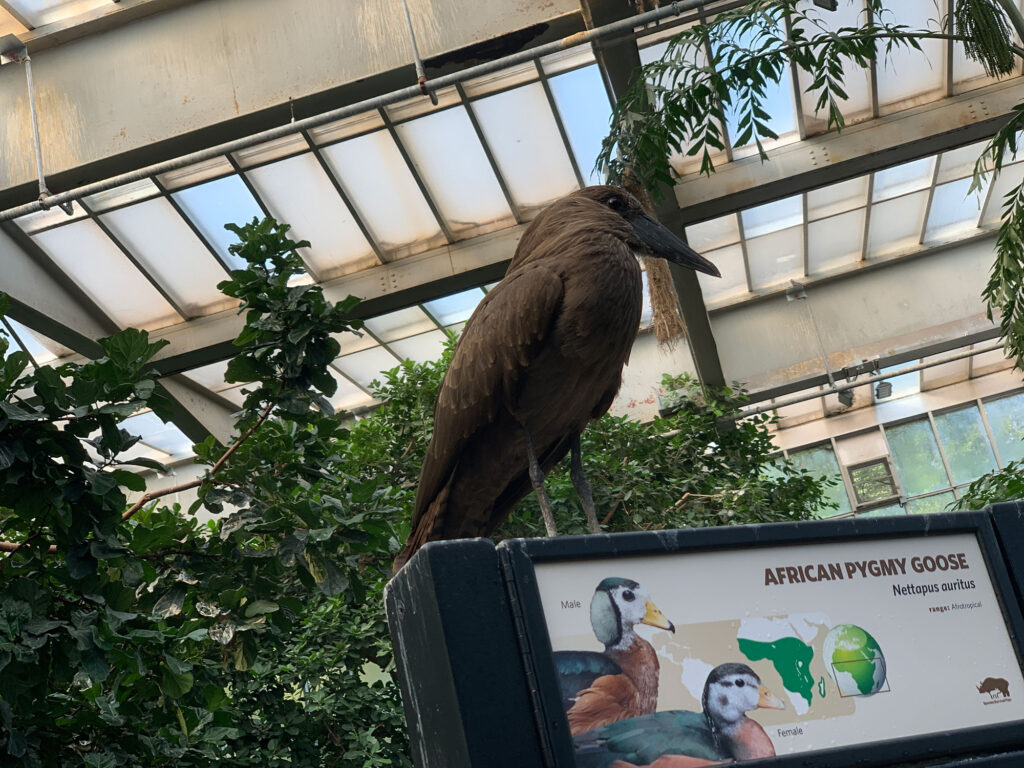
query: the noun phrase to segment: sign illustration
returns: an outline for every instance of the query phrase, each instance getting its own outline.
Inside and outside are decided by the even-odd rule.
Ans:
[[[1024,719],[1024,697],[1010,697],[1024,682],[978,542],[972,533],[949,534],[585,561],[537,563],[536,577],[579,768],[641,768],[654,765],[704,765],[934,733]]]

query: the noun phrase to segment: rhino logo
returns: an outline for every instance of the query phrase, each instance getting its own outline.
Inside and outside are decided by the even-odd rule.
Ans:
[[[988,693],[990,699],[995,699],[997,694],[1003,698],[1009,698],[1009,685],[1007,680],[1000,678],[986,677],[977,687],[978,692],[982,694]]]

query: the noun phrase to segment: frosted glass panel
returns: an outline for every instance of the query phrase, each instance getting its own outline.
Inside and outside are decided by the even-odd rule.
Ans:
[[[699,252],[720,248],[740,241],[738,219],[736,214],[731,214],[692,225],[686,227],[686,235],[688,244]]]
[[[229,160],[225,155],[204,160],[186,167],[159,174],[157,178],[165,189],[172,190],[195,185],[217,178],[231,175],[234,170]]]
[[[141,437],[145,443],[171,456],[179,456],[191,453],[192,449],[192,441],[186,436],[172,423],[164,423],[161,419],[151,412],[147,411],[130,417],[122,422],[121,426],[130,433]]]
[[[328,399],[337,411],[349,411],[370,405],[374,402],[373,398],[362,390],[352,382],[338,373],[330,366],[328,370],[337,383],[337,391]]]
[[[218,392],[235,384],[228,385],[224,380],[228,363],[228,361],[221,361],[189,370],[183,375],[211,391]]]
[[[540,61],[543,71],[550,76],[571,69],[581,67],[594,61],[593,51],[590,44],[582,44],[569,49],[541,57]]]
[[[1017,163],[1004,168],[991,182],[993,186],[983,215],[982,222],[985,226],[999,223],[1002,219],[1003,211],[1007,196],[1020,184],[1024,175],[1024,163]]]
[[[733,296],[747,293],[746,274],[744,265],[742,248],[738,244],[702,254],[712,262],[720,269],[722,277],[717,278],[701,273],[697,274],[704,298],[708,302],[725,299]]]
[[[292,226],[290,234],[293,240],[309,240],[312,247],[300,249],[300,255],[313,269],[318,280],[324,280],[376,265],[378,261],[370,246],[322,167],[312,154],[307,153],[249,171],[248,175],[275,218]]]
[[[751,238],[790,227],[802,223],[803,219],[802,206],[802,196],[798,195],[762,205],[746,209],[741,212],[745,237]]]
[[[757,289],[780,284],[803,275],[803,227],[795,227],[756,238],[747,239],[747,256],[750,268],[752,287]]]
[[[904,492],[911,496],[940,489],[950,484],[945,472],[931,428],[926,419],[887,428],[886,433],[895,467]]]
[[[309,144],[301,134],[297,133],[276,139],[264,142],[233,153],[234,158],[240,167],[245,168],[260,164],[268,163],[309,149]]]
[[[872,196],[874,202],[885,200],[929,187],[932,181],[936,158],[932,156],[875,172]]]
[[[432,320],[418,307],[411,307],[370,319],[365,322],[366,327],[383,342],[389,342],[393,340],[415,335],[436,328]]]
[[[467,320],[480,302],[484,297],[484,293],[479,289],[473,289],[424,303],[424,307],[443,327]]]
[[[987,144],[987,140],[946,152],[941,155],[939,172],[937,182],[942,183],[969,176],[973,174],[975,164]]]
[[[344,355],[370,348],[378,345],[376,340],[364,330],[357,332],[351,331],[339,334],[332,334],[332,337],[336,339],[340,345],[340,355]]]
[[[1011,461],[1021,461],[1024,457],[1024,394],[1016,394],[1011,396],[989,401],[984,404],[987,419],[993,435],[1003,465]]]
[[[236,174],[175,192],[173,196],[210,243],[232,268],[244,268],[246,262],[228,252],[229,245],[237,242],[237,235],[224,228],[227,223],[243,224],[263,217],[263,213],[242,180]]]
[[[815,220],[864,206],[866,202],[869,176],[863,176],[856,178],[807,192],[808,220]]]
[[[392,369],[399,365],[399,360],[383,347],[379,346],[339,358],[333,364],[350,378],[365,388],[370,388],[372,380],[383,380],[381,372]]]
[[[469,80],[463,83],[464,90],[471,99],[496,91],[533,81],[538,80],[538,73],[534,62],[530,61],[522,64]]]
[[[143,200],[158,195],[159,191],[155,184],[149,179],[143,179],[139,181],[85,197],[85,201],[92,211],[100,212],[113,207],[125,205]]]
[[[404,247],[409,251],[423,250],[445,242],[439,226],[417,186],[396,145],[386,131],[377,131],[324,148],[324,156],[339,179],[373,237],[385,251],[395,251]]]
[[[865,214],[865,209],[858,209],[844,214],[812,222],[808,226],[808,270],[812,275],[855,263],[860,258],[862,245]]]
[[[110,9],[110,0],[10,0],[9,4],[36,27],[42,26],[78,16],[99,8]]]
[[[311,128],[309,133],[315,144],[322,145],[335,142],[361,134],[369,132],[383,127],[385,122],[377,110],[373,110],[318,127]]]
[[[981,213],[981,206],[984,199],[984,188],[978,193],[967,194],[971,184],[971,178],[965,178],[960,180],[937,186],[934,190],[925,237],[925,242],[940,242],[976,229]]]
[[[575,189],[577,182],[566,148],[558,132],[557,125],[540,83],[532,84],[474,102],[473,108],[499,168],[516,203],[523,208],[538,207]]]
[[[177,322],[182,319],[161,295],[100,229],[95,223],[89,220],[82,220],[71,224],[34,235],[33,238],[67,274],[74,275],[76,283],[122,328],[131,326],[152,330]]]
[[[73,351],[57,343],[40,333],[30,329],[7,316],[4,321],[9,324],[18,337],[16,341],[12,336],[7,335],[10,345],[8,354],[19,349],[19,340],[26,350],[30,354],[37,364],[42,365],[49,363],[60,357],[72,354]],[[6,329],[0,323],[0,332],[6,333]]]
[[[894,46],[891,51],[885,52],[886,41],[879,42],[878,95],[880,105],[895,105],[910,98],[927,95],[935,99],[943,95],[945,79],[945,41],[936,39],[921,39],[920,44],[921,51],[902,46]],[[927,27],[935,29],[935,20],[939,15],[934,0],[901,0],[897,3],[887,4],[884,19],[887,23],[907,25],[913,28]]]
[[[603,184],[604,177],[593,168],[609,125],[611,107],[606,89],[596,65],[591,65],[581,69],[566,73],[550,79],[550,87],[583,178],[589,184]]]
[[[927,199],[927,193],[923,191],[911,195],[872,205],[869,229],[868,254],[869,258],[907,251],[917,246],[919,243]]]
[[[453,233],[464,233],[495,221],[511,220],[511,212],[464,107],[458,106],[399,125],[396,130],[448,225]]]
[[[417,362],[422,363],[438,360],[442,356],[448,336],[444,331],[436,330],[430,332],[395,341],[389,345],[394,352],[403,358]]]
[[[972,482],[982,475],[997,469],[996,462],[977,408],[973,406],[959,410],[935,415],[934,420],[940,441],[956,485]]]
[[[157,198],[105,214],[101,218],[111,230],[190,316],[208,314],[235,305],[236,301],[223,295],[216,287],[219,282],[227,278],[225,271],[165,198]]]

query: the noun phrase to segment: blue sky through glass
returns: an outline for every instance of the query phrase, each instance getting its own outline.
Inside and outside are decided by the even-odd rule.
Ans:
[[[235,234],[225,229],[224,225],[228,223],[242,224],[264,215],[242,180],[236,174],[172,193],[187,214],[202,232],[211,244],[228,262],[234,268],[244,268],[244,262],[228,252],[228,246],[237,241]]]
[[[594,164],[609,126],[611,107],[603,81],[595,64],[551,78],[550,86],[573,151],[585,182],[589,184],[600,184],[604,182],[603,175],[594,170]]]

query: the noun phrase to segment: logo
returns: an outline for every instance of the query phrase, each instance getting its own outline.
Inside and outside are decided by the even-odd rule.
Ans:
[[[979,694],[983,695],[987,694],[988,698],[982,702],[985,705],[1010,701],[1009,686],[1008,681],[1002,678],[986,677],[977,687]]]

